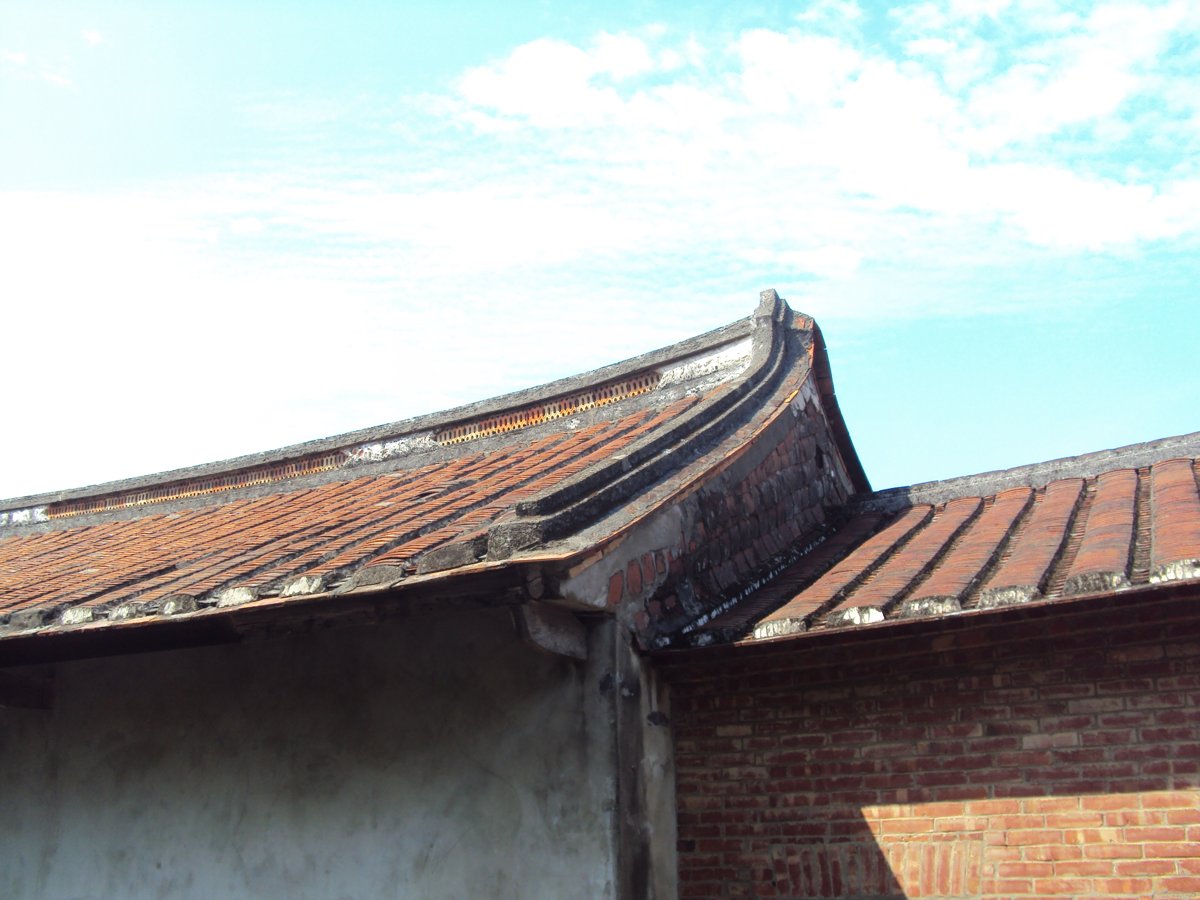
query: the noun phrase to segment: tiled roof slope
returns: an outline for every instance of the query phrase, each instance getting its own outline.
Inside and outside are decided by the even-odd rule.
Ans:
[[[924,617],[936,617],[1038,601],[1046,602],[1144,588],[1168,581],[1200,580],[1200,493],[1198,489],[1199,433],[1192,435],[1001,472],[876,493],[859,498],[845,510],[843,526],[824,537],[813,550],[731,612],[710,624],[707,636],[761,640],[837,628]]]
[[[616,418],[480,452],[463,452],[440,462],[194,509],[155,514],[0,540],[0,593],[3,612],[69,611],[68,620],[83,622],[104,610],[117,619],[169,605],[173,611],[210,598],[216,605],[245,599],[239,592],[308,594],[364,569],[388,563],[415,572],[421,559],[433,549],[480,532],[518,502],[621,449],[700,400],[700,396],[685,396],[659,409],[643,409]]]
[[[593,373],[448,412],[232,461],[86,489],[0,502],[0,652],[34,636],[104,632],[216,616],[239,609],[283,607],[391,592],[478,572],[512,572],[532,559],[564,559],[586,554],[669,501],[686,484],[693,490],[712,466],[727,465],[765,417],[779,416],[808,374],[816,327],[768,291],[754,316],[719,330]],[[840,459],[860,491],[866,485],[833,399],[821,355],[810,394],[820,392]]]

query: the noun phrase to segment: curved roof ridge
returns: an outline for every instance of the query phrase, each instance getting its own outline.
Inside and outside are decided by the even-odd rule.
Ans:
[[[599,368],[539,385],[432,413],[251,454],[92,485],[0,500],[0,526],[25,521],[15,513],[108,496],[150,491],[160,487],[204,480],[222,480],[242,473],[297,468],[292,474],[314,474],[334,468],[326,459],[327,455],[373,444],[444,431],[463,424],[499,416],[537,404],[547,403],[635,377],[639,373],[711,354],[750,337],[752,316],[706,333]],[[262,482],[249,480],[250,486]]]
[[[1140,468],[1175,456],[1188,457],[1200,456],[1200,431],[1109,449],[1009,468],[886,489],[860,496],[855,503],[856,510],[889,512],[910,505],[944,502],[964,496],[990,496],[1009,489],[1021,487],[1041,488],[1055,481],[1068,478],[1092,478],[1109,471],[1122,468]]]

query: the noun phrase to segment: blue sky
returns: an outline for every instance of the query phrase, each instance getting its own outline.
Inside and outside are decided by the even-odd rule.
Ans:
[[[1068,4],[971,0],[891,6],[847,3],[678,4],[436,3],[11,3],[0,6],[0,293],[5,305],[6,439],[0,447],[0,497],[54,490],[228,457],[449,407],[619,360],[749,315],[762,288],[771,287],[823,325],[842,409],[873,485],[884,487],[1004,467],[1200,429],[1196,284],[1200,282],[1200,2]]]

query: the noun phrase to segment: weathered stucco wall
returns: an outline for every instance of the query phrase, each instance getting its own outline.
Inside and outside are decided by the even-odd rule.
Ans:
[[[614,895],[613,740],[610,699],[597,688],[612,652],[596,646],[590,667],[540,653],[519,641],[504,611],[423,618],[248,644],[60,664],[54,671],[55,706],[49,711],[0,709],[0,896],[37,898],[136,897],[245,897],[594,898]],[[611,629],[596,628],[592,643],[611,641]]]

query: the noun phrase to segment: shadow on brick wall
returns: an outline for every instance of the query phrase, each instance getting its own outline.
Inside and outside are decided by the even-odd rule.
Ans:
[[[1200,896],[1200,630],[1179,603],[1140,609],[1136,624],[1118,610],[1033,621],[1005,621],[914,637],[780,645],[772,652],[734,654],[672,670],[682,897],[968,897],[1023,894]]]

